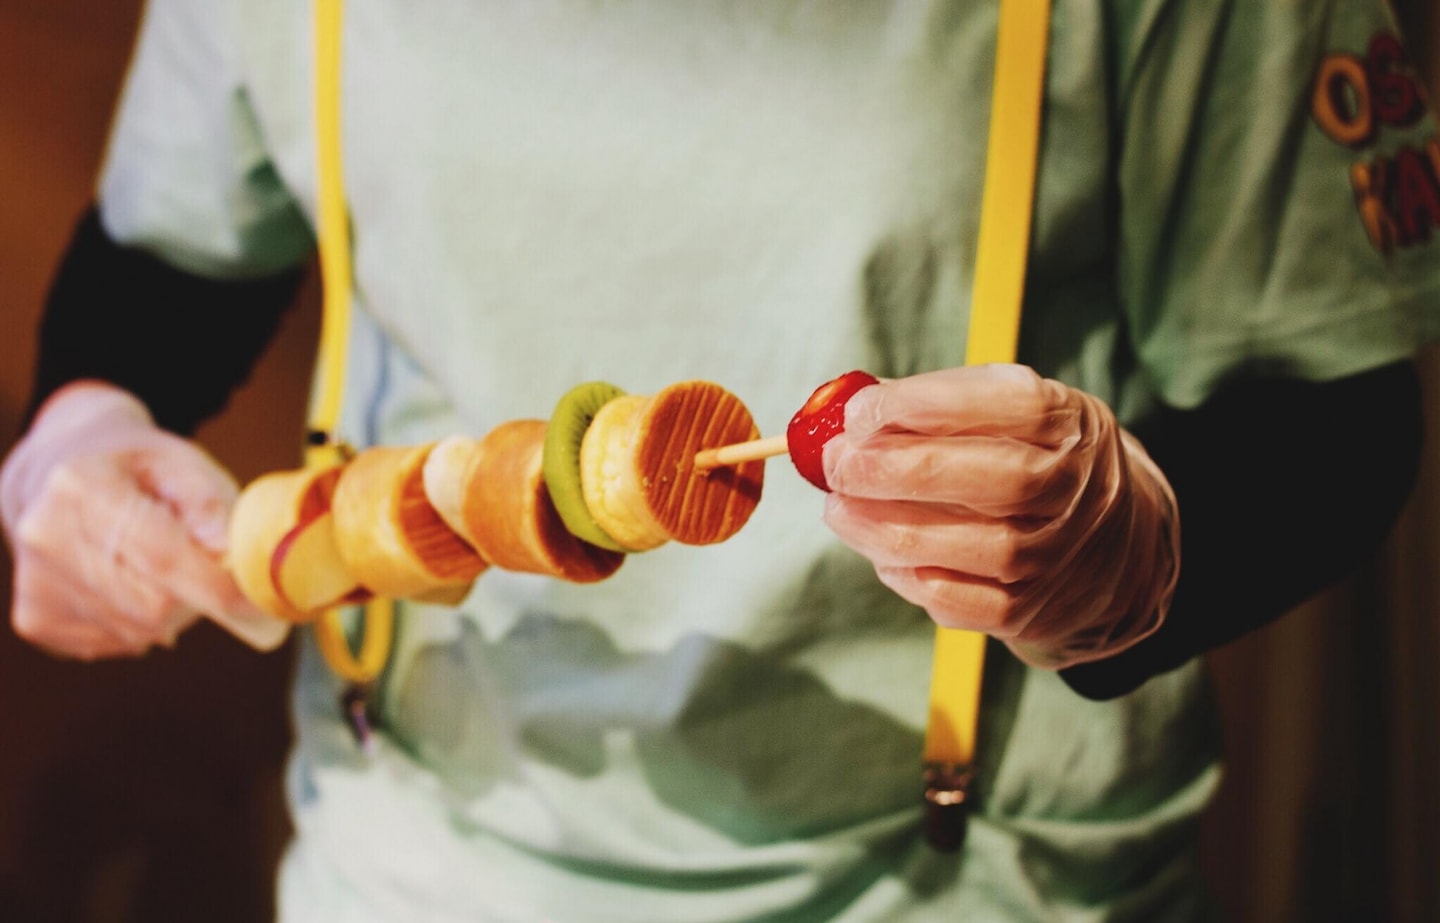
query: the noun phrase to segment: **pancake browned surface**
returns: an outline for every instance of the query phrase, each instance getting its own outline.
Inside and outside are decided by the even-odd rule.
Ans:
[[[647,505],[656,522],[677,542],[694,545],[713,544],[729,538],[747,522],[762,496],[764,461],[754,461],[731,467],[697,470],[693,460],[699,451],[758,438],[758,430],[747,408],[736,396],[715,383],[700,381],[675,383],[656,394],[637,422],[639,432],[635,444],[635,463]]]
[[[413,447],[376,447],[364,450],[346,465],[332,500],[337,545],[348,567],[366,587],[381,597],[404,598],[428,595],[444,587],[465,586],[483,571],[487,563],[445,524],[426,499],[422,479],[423,466],[432,444]]]
[[[623,563],[624,555],[589,544],[571,534],[560,519],[545,487],[542,469],[546,422],[541,420],[517,420],[500,424],[478,442],[464,476],[463,532],[481,554],[498,567],[516,571],[550,575],[576,582],[594,582],[609,576]]]

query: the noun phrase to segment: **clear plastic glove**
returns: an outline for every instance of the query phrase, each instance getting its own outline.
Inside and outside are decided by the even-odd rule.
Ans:
[[[196,444],[157,428],[145,407],[129,393],[104,383],[83,382],[69,385],[47,400],[29,431],[0,468],[0,513],[14,562],[12,622],[18,635],[55,654],[83,659],[140,655],[154,645],[168,646],[204,613],[254,648],[268,650],[282,643],[289,626],[255,608],[244,598],[223,566],[228,512],[239,490],[233,478]]]
[[[824,448],[825,475],[833,493],[827,496],[826,521],[842,540],[872,561],[881,580],[902,597],[924,608],[941,626],[981,631],[1001,639],[1026,663],[1051,670],[1106,657],[1135,644],[1158,628],[1168,611],[1179,570],[1179,522],[1173,491],[1157,466],[1100,400],[1017,365],[988,365],[950,369],[884,382],[859,391],[845,406],[845,429]]]

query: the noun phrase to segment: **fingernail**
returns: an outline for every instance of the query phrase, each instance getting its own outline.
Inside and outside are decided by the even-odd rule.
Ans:
[[[843,465],[841,461],[844,455],[849,439],[848,433],[842,432],[829,440],[822,450],[822,468],[826,484],[830,491],[843,491],[842,474]]]

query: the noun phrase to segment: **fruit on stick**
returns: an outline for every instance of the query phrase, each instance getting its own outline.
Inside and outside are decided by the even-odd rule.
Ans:
[[[229,527],[230,568],[239,588],[258,608],[296,624],[309,621],[330,604],[363,593],[358,581],[343,566],[337,567],[338,557],[329,509],[341,469],[335,467],[277,472],[265,475],[248,484],[233,506]]]
[[[626,551],[644,550],[671,540],[693,545],[724,541],[744,525],[758,503],[763,485],[763,454],[703,466],[696,459],[757,437],[754,421],[739,399],[714,383],[693,381],[672,385],[652,397],[629,395],[612,385],[594,381],[572,389],[558,403],[551,421],[520,420],[502,424],[480,439],[458,436],[425,446],[369,448],[342,467],[277,473],[252,481],[237,502],[231,525],[232,563],[241,587],[261,608],[292,621],[307,621],[337,603],[362,601],[372,595],[456,604],[488,565],[587,583],[607,578],[622,564]]]
[[[594,582],[612,575],[624,561],[624,554],[588,543],[567,530],[550,497],[543,476],[543,456],[547,425],[544,420],[517,420],[500,424],[479,440],[446,440],[425,478],[426,487],[450,527],[492,565],[508,570],[548,575],[576,582]]]
[[[577,459],[582,502],[599,528],[627,552],[641,552],[651,550],[665,543],[670,538],[649,510],[645,500],[645,488],[633,459],[636,433],[629,424],[651,399],[640,395],[624,395],[609,403],[598,413],[586,439],[582,441]]]
[[[576,386],[561,397],[551,415],[544,444],[542,469],[545,483],[558,514],[571,533],[594,545],[619,552],[630,550],[616,541],[600,526],[585,499],[582,478],[581,450],[584,438],[596,416],[605,406],[626,394],[620,388],[605,382],[593,381]]]
[[[866,372],[857,370],[837,377],[817,388],[788,424],[786,435],[787,448],[793,464],[801,476],[817,487],[828,492],[830,488],[826,482],[823,464],[823,450],[829,440],[844,430],[845,403],[856,393],[866,387],[878,383],[878,379]]]
[[[465,489],[464,475],[479,443],[478,439],[464,435],[456,435],[441,440],[434,444],[422,468],[422,486],[427,500],[438,515],[447,526],[473,548],[464,523]]]
[[[362,601],[371,594],[361,588],[340,557],[334,535],[332,514],[328,510],[311,520],[299,523],[283,537],[271,556],[271,582],[281,599],[296,611],[310,615],[342,603]]]
[[[394,598],[415,598],[448,588],[461,595],[488,564],[450,529],[430,503],[423,487],[423,468],[434,444],[411,447],[372,447],[361,452],[346,465],[335,489],[332,505],[337,549],[347,568],[374,594]]]
[[[584,503],[602,530],[628,551],[646,550],[669,540],[694,545],[717,543],[730,537],[748,521],[762,494],[764,467],[760,461],[710,469],[698,469],[694,462],[699,451],[754,438],[758,432],[748,410],[738,398],[718,385],[698,380],[673,384],[651,397],[628,395],[616,397],[601,406],[583,437],[578,458]]]

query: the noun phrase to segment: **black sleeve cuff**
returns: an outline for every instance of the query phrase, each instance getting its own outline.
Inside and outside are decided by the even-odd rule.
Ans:
[[[40,403],[65,384],[82,379],[101,379],[131,391],[145,403],[160,426],[187,435],[206,419],[219,413],[272,339],[287,308],[292,304],[304,271],[298,269],[278,276],[254,280],[215,280],[189,274],[140,251],[118,245],[105,232],[94,207],[83,216],[51,288],[41,323],[34,386],[25,417],[27,425]]]
[[[1352,571],[1378,550],[1407,499],[1418,471],[1423,435],[1419,378],[1412,363],[1401,362],[1340,380],[1319,383],[1265,378],[1234,384],[1194,411],[1165,411],[1134,431],[1173,485],[1181,516],[1181,573],[1169,618],[1154,635],[1113,657],[1060,671],[1070,688],[1089,699],[1108,699],[1130,692],[1155,675],[1175,669],[1197,655],[1262,626]]]

